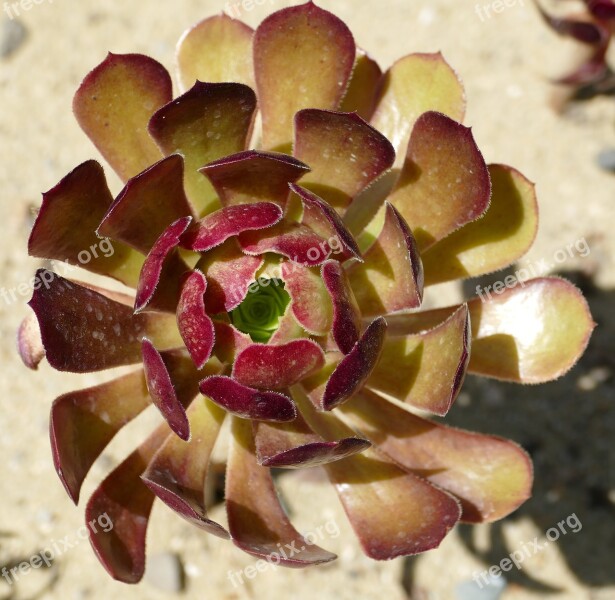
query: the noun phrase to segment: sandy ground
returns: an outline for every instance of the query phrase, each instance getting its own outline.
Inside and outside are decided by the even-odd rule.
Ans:
[[[321,542],[341,557],[329,566],[299,572],[279,569],[259,574],[245,585],[233,586],[227,571],[238,571],[255,562],[228,543],[202,534],[159,505],[155,506],[147,544],[154,564],[141,586],[129,588],[111,580],[96,561],[86,540],[62,552],[50,569],[38,570],[11,587],[0,578],[0,598],[102,599],[111,597],[156,599],[170,596],[160,586],[174,583],[162,571],[175,560],[183,568],[183,598],[235,599],[277,597],[307,598],[480,599],[477,591],[467,591],[474,570],[487,568],[574,512],[584,525],[527,560],[522,571],[510,571],[501,600],[545,598],[570,599],[615,599],[615,410],[613,341],[615,176],[596,167],[597,152],[615,145],[615,101],[600,97],[557,115],[548,104],[551,90],[545,78],[565,66],[575,49],[546,30],[529,2],[518,1],[503,12],[480,20],[473,1],[429,0],[320,0],[320,5],[337,13],[350,25],[360,45],[370,50],[384,67],[407,52],[441,50],[465,81],[469,103],[468,121],[488,161],[511,163],[537,183],[541,212],[540,234],[525,263],[534,264],[585,237],[592,253],[556,265],[586,290],[599,327],[584,361],[562,380],[537,389],[470,380],[449,418],[454,424],[510,436],[526,446],[536,462],[535,496],[516,513],[498,525],[457,529],[438,549],[415,559],[378,563],[363,558],[333,491],[316,471],[293,473],[280,477],[281,488],[298,528],[305,532],[330,521],[338,525],[340,533]],[[0,24],[3,55],[0,59],[0,220],[2,224],[0,285],[10,289],[28,280],[40,262],[26,257],[26,240],[40,196],[78,163],[98,155],[71,116],[71,98],[82,77],[110,51],[147,53],[171,68],[175,41],[187,26],[224,8],[222,0],[139,1],[46,0],[21,14],[22,30],[2,14]],[[47,432],[49,406],[55,395],[100,381],[104,376],[66,377],[43,365],[37,374],[24,369],[14,351],[14,331],[27,310],[27,294],[10,303],[0,301],[0,452],[0,565],[14,565],[68,535],[73,544],[82,521],[82,508],[73,508],[52,468]],[[108,469],[123,457],[157,418],[150,413],[119,434],[87,480],[82,496],[86,499]],[[270,0],[241,15],[251,26],[289,1]],[[221,506],[216,506],[213,518],[223,518]],[[497,598],[494,587],[483,598]]]

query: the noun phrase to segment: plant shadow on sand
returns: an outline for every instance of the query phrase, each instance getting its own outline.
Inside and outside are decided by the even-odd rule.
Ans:
[[[468,375],[462,391],[464,402],[458,400],[444,420],[447,425],[501,436],[516,441],[531,455],[536,470],[532,497],[510,516],[490,526],[490,549],[484,553],[476,548],[472,526],[461,525],[458,530],[462,543],[488,567],[497,564],[517,548],[507,546],[503,530],[508,523],[528,518],[534,523],[544,542],[544,532],[574,513],[583,527],[576,533],[569,531],[555,542],[569,569],[582,584],[592,588],[615,585],[615,426],[615,321],[613,314],[615,291],[598,289],[588,276],[576,270],[558,274],[580,287],[589,303],[594,320],[597,324],[585,354],[571,372],[556,381],[538,386],[522,386]],[[504,574],[508,582],[536,592],[555,593],[563,589],[533,577],[525,570],[513,569]],[[402,583],[408,592],[412,589],[416,559],[408,558]],[[465,296],[470,298],[475,292],[477,279],[464,283]]]

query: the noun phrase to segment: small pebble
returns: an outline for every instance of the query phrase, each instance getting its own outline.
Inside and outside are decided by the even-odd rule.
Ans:
[[[456,402],[457,405],[464,407],[470,406],[471,404],[471,396],[466,392],[461,392],[458,396]]]
[[[501,597],[507,585],[507,581],[503,576],[495,577],[486,574],[487,584],[479,575],[478,580],[480,584],[473,580],[464,581],[457,586],[456,591],[456,600],[499,600]],[[477,570],[477,573],[481,572]]]
[[[52,512],[48,510],[39,510],[36,515],[36,520],[40,525],[49,526],[53,524],[55,520],[55,518]]]
[[[611,375],[610,369],[606,367],[596,367],[580,377],[577,381],[577,388],[583,391],[593,391],[600,385],[608,380]]]
[[[145,580],[154,587],[164,592],[175,593],[182,591],[184,584],[184,571],[180,559],[176,554],[166,553],[162,553],[151,556],[148,561],[145,576]]]
[[[21,22],[17,20],[5,19],[0,27],[0,58],[7,58],[13,54],[21,45],[25,40],[27,36],[27,30]]]
[[[603,169],[608,171],[615,172],[615,147],[610,149],[606,149],[600,152],[597,157],[597,164]]]

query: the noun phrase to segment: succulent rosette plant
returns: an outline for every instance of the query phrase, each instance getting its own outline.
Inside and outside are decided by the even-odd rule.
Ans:
[[[591,86],[599,87],[603,82],[608,82],[612,77],[613,73],[607,61],[609,48],[615,29],[615,3],[611,0],[583,0],[587,10],[567,17],[558,17],[547,12],[537,3],[540,12],[544,20],[554,31],[563,36],[568,37],[586,45],[590,51],[588,58],[578,68],[559,79],[557,83],[580,88]]]
[[[284,566],[303,567],[333,560],[335,555],[306,540],[291,524],[278,499],[270,468],[324,467],[366,554],[376,560],[414,554],[436,547],[457,522],[490,522],[513,512],[530,494],[533,470],[527,454],[512,441],[450,428],[425,416],[447,414],[468,372],[519,383],[540,383],[560,376],[574,364],[587,344],[593,325],[585,300],[574,286],[560,278],[536,278],[483,301],[477,297],[459,305],[420,311],[424,287],[503,269],[527,251],[537,231],[537,209],[533,186],[520,172],[503,165],[486,165],[469,128],[462,126],[465,98],[459,78],[439,54],[413,54],[399,60],[385,73],[356,45],[350,30],[337,17],[310,2],[272,14],[255,31],[224,14],[200,22],[180,39],[177,56],[181,94],[173,100],[171,78],[160,64],[144,55],[110,55],[84,79],[73,101],[78,123],[126,185],[115,199],[96,160],[81,164],[45,195],[28,244],[32,256],[65,261],[133,287],[135,295],[112,292],[42,271],[30,305],[33,311],[18,333],[23,362],[34,369],[44,357],[55,370],[84,373],[140,364],[138,368],[100,385],[60,396],[52,405],[50,426],[53,458],[62,483],[75,504],[91,466],[118,431],[153,403],[162,416],[160,426],[100,484],[85,506],[87,521],[106,511],[115,525],[111,531],[92,533],[91,542],[102,564],[114,578],[134,584],[144,572],[146,527],[156,497],[193,524],[258,557],[268,558],[282,543],[304,548],[293,557],[277,557]],[[230,422],[225,498],[228,527],[210,520],[203,494],[212,450],[225,419]],[[104,238],[111,240],[115,254],[80,263],[78,254]]]

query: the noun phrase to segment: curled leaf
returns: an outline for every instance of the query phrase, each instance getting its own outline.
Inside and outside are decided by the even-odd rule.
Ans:
[[[378,237],[365,253],[363,263],[352,263],[347,270],[352,289],[363,316],[368,317],[383,315],[403,310],[419,307],[422,301],[424,276],[423,264],[410,228],[393,205],[386,203],[384,213],[384,222]]]
[[[305,468],[319,466],[354,454],[363,451],[371,445],[367,440],[356,437],[348,437],[337,440],[328,441],[313,431],[299,413],[296,419],[288,423],[280,423],[258,422],[253,424],[256,453],[259,464],[269,467],[282,468]]]
[[[278,205],[268,202],[262,202],[246,205],[228,206],[211,213],[195,224],[193,228],[188,229],[181,239],[181,245],[196,252],[205,252],[221,244],[228,239],[243,232],[263,229],[276,224],[282,217],[282,211]]]
[[[223,205],[228,206],[239,204],[249,204],[255,202],[273,202],[285,208],[289,194],[288,184],[296,181],[309,171],[309,167],[300,161],[290,156],[280,153],[248,150],[212,162],[199,169],[211,182],[219,196]]]
[[[149,339],[143,337],[142,344],[142,352],[144,371],[148,390],[153,402],[165,419],[170,427],[182,440],[186,441],[190,440],[190,429],[185,409],[177,395],[171,376],[161,355]]]
[[[215,340],[215,332],[213,322],[206,313],[204,296],[207,286],[207,280],[200,271],[195,270],[188,277],[184,283],[177,309],[177,318],[178,328],[185,344],[197,368],[201,370],[211,355]]]
[[[348,400],[355,393],[361,389],[375,368],[380,358],[386,333],[386,320],[381,317],[371,323],[349,353],[342,359],[333,372],[326,385],[322,400],[321,410],[330,410]]]
[[[336,555],[324,550],[300,535],[290,522],[280,503],[269,469],[258,464],[256,458],[253,438],[250,423],[234,418],[232,422],[232,439],[227,468],[225,496],[229,528],[234,544],[246,552],[275,564],[298,568],[328,562],[335,559]]]
[[[421,252],[467,223],[475,220],[487,210],[491,195],[491,184],[488,169],[469,129],[443,114],[432,111],[425,113],[418,118],[412,131],[405,160],[398,180],[388,200],[399,212],[405,221],[411,225],[413,234]]]
[[[549,277],[518,282],[514,288],[498,287],[498,293],[488,291],[482,293],[483,298],[476,298],[469,302],[471,318],[473,342],[469,368],[470,372],[505,380],[527,383],[541,383],[558,378],[572,367],[585,350],[594,326],[588,306],[580,291],[569,282],[558,278]]]
[[[458,394],[464,381],[470,355],[470,320],[468,307],[463,305],[447,319],[434,328],[422,333],[400,337],[389,335],[383,345],[381,359],[367,382],[367,387],[406,403],[418,409],[445,416]]]
[[[223,411],[204,398],[197,398],[191,404],[187,413],[192,434],[190,441],[185,442],[174,436],[170,435],[154,456],[141,478],[151,491],[171,508],[191,523],[208,532],[225,539],[229,538],[228,532],[220,525],[208,518],[204,498],[205,482],[211,453],[225,415]]]
[[[211,376],[200,382],[200,391],[218,405],[237,416],[246,419],[283,422],[293,420],[297,414],[294,402],[288,397],[280,393],[267,391],[261,391],[248,387],[229,377],[219,376]]]

